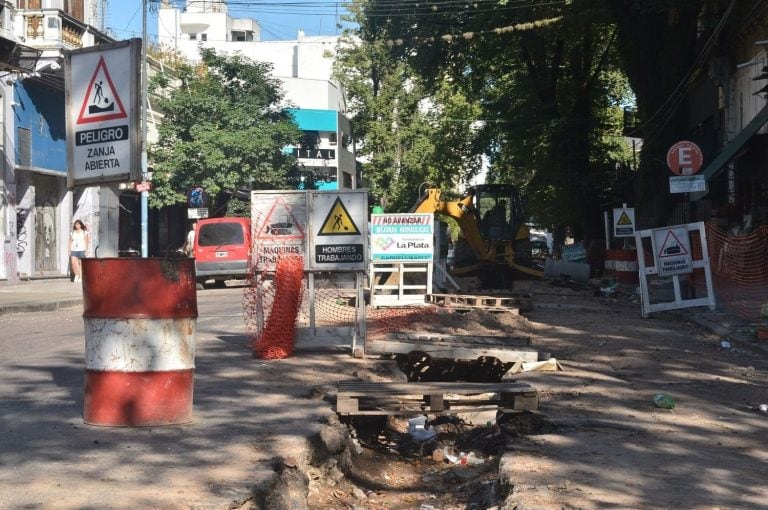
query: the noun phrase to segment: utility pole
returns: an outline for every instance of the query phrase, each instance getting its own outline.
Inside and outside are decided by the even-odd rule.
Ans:
[[[146,183],[148,179],[147,170],[148,170],[147,157],[147,0],[142,0],[142,35],[141,58],[142,62],[141,85],[141,162],[142,183]],[[141,221],[141,255],[144,259],[148,257],[148,190],[142,189],[140,197]]]

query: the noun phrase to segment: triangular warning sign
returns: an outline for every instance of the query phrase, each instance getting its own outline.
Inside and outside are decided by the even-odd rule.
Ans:
[[[685,244],[681,242],[671,229],[669,230],[661,247],[658,254],[659,258],[687,256],[689,254]]]
[[[346,235],[360,235],[360,232],[340,198],[338,196],[322,225],[318,235],[321,236]]]
[[[622,211],[622,212],[616,224],[619,225],[632,225],[632,222],[626,212]]]
[[[76,123],[81,124],[111,120],[123,118],[127,118],[127,114],[113,83],[103,56],[99,60],[93,75],[89,83]]]
[[[264,217],[264,221],[261,222],[257,228],[255,237],[258,239],[272,239],[279,238],[279,240],[304,239],[304,233],[303,228],[295,218],[291,210],[286,203],[283,197],[277,197],[272,206]]]

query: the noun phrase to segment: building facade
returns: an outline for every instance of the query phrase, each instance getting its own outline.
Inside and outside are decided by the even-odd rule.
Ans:
[[[747,232],[758,225],[768,225],[768,2],[756,0],[750,4],[750,15],[742,18],[739,10],[735,13],[732,28],[721,36],[723,50],[710,58],[707,73],[692,90],[688,98],[689,108],[691,112],[689,138],[700,144],[704,153],[704,166],[700,172],[708,182],[708,192],[691,193],[690,198],[697,203],[699,219],[711,220],[735,233]]]
[[[88,225],[93,235],[94,247],[101,243],[100,234],[106,230],[98,221],[103,208],[113,197],[98,188],[89,188],[72,191],[67,189],[67,152],[64,77],[62,66],[64,51],[111,42],[110,38],[88,22],[102,18],[103,3],[83,0],[19,0],[0,2],[0,117],[2,124],[2,169],[0,173],[0,227],[1,249],[0,279],[13,281],[19,278],[51,277],[67,275],[69,271],[69,235],[73,218],[79,218]]]
[[[192,62],[200,60],[200,46],[214,49],[217,53],[242,55],[252,60],[271,64],[273,76],[281,82],[284,95],[284,107],[290,111],[304,135],[299,146],[286,148],[295,154],[302,171],[303,182],[314,189],[353,189],[361,187],[361,179],[356,162],[350,123],[346,116],[346,96],[340,84],[332,78],[334,60],[339,42],[336,36],[309,37],[299,30],[297,39],[285,41],[262,41],[260,27],[255,20],[248,18],[234,18],[228,15],[227,3],[223,0],[187,0],[183,8],[176,8],[167,0],[158,11],[158,43],[165,49],[175,51]]]

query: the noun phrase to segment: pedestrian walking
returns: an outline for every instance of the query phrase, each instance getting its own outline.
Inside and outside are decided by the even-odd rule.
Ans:
[[[194,242],[197,222],[192,223],[190,231],[188,232],[186,242],[184,248],[185,253],[188,257],[192,257],[194,253]]]
[[[73,275],[74,273],[74,282],[82,282],[82,270],[81,259],[85,257],[90,248],[90,236],[84,223],[80,220],[75,220],[70,237],[70,243],[69,247],[70,253],[70,259]]]

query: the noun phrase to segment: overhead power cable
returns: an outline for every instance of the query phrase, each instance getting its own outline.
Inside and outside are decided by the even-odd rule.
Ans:
[[[647,141],[660,132],[672,118],[676,110],[686,97],[692,82],[705,63],[736,3],[736,0],[732,0],[730,4],[718,22],[689,70],[681,79],[659,108],[638,127],[626,134],[631,136],[649,128],[652,132],[646,137]],[[656,117],[661,119],[658,123],[654,124]]]

